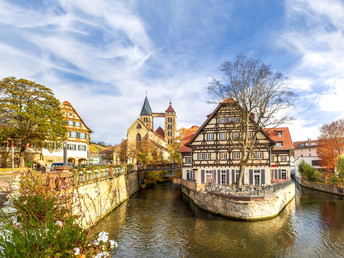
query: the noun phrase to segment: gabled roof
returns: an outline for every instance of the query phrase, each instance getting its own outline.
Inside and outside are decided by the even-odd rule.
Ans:
[[[220,109],[220,108],[224,106],[231,105],[235,106],[240,107],[235,100],[231,98],[228,98],[219,103],[219,104],[215,109],[210,115],[208,115],[206,120],[197,131],[197,132],[193,134],[191,138],[186,144],[184,145],[189,147],[190,145],[201,132],[203,129],[209,122]],[[260,131],[267,137],[267,138],[271,143],[275,143],[275,141],[263,130]],[[252,123],[256,123],[254,120],[254,116],[252,115],[250,115],[250,120]]]
[[[288,127],[280,127],[276,128],[264,128],[264,132],[265,130],[273,140],[277,142],[282,142],[283,144],[284,145],[280,147],[276,146],[272,149],[275,150],[289,150],[294,149],[294,146],[291,137]],[[278,136],[278,132],[282,132],[282,136]]]
[[[165,137],[165,132],[160,126],[155,132],[159,135],[164,139]]]
[[[311,140],[309,139],[305,141],[297,141],[293,143],[295,149],[306,148],[317,148],[319,143],[319,141],[317,140]]]
[[[140,115],[141,116],[152,116],[152,111],[147,97],[146,95],[144,102]]]
[[[169,103],[169,107],[167,108],[165,112],[174,112],[175,114],[175,110],[173,109],[171,101]]]
[[[92,133],[93,132],[85,123],[81,117],[74,108],[68,101],[65,101],[61,104],[64,105],[69,105],[75,113],[79,118],[83,124],[89,131],[89,133]]]
[[[184,145],[190,140],[193,135],[199,128],[199,126],[195,126],[195,125],[190,128],[186,130],[180,145],[178,152],[189,152],[192,150]]]

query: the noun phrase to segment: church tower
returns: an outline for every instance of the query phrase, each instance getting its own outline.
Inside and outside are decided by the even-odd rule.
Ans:
[[[176,130],[177,126],[176,121],[176,114],[172,106],[171,101],[170,100],[169,106],[165,112],[165,140],[168,144],[172,144],[174,142],[176,135]]]
[[[140,115],[140,120],[149,128],[153,129],[153,122],[152,111],[147,97],[146,95],[145,99]]]

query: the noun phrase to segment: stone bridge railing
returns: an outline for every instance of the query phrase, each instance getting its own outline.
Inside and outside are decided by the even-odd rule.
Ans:
[[[74,174],[74,182],[79,183],[83,183],[92,182],[96,179],[99,179],[111,176],[118,175],[126,173],[126,169],[125,167],[115,168],[110,167],[110,168],[94,170],[79,171],[75,171]]]
[[[235,187],[237,186],[210,185],[206,185],[205,190],[210,193],[218,194],[224,196],[230,196],[250,199],[251,198],[262,198],[275,197],[278,192],[291,184],[293,184],[292,180],[287,180],[287,181],[276,183],[272,185],[262,186],[257,187],[253,186],[245,186],[241,188]]]

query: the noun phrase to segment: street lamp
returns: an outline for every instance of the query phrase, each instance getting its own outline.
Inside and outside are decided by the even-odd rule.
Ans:
[[[67,143],[65,142],[63,142],[63,166],[66,167],[67,167]]]

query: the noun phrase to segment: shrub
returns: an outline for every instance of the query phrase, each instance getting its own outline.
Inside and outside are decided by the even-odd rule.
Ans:
[[[306,177],[308,181],[319,182],[324,182],[322,174],[316,169],[310,165],[308,164],[303,160],[302,160],[298,167],[300,172],[303,173]]]
[[[67,189],[62,187],[60,190],[52,190],[46,183],[45,178],[39,175],[34,175],[29,172],[21,177],[18,185],[13,185],[8,188],[6,192],[12,207],[16,209],[16,214],[4,214],[1,209],[0,240],[0,257],[69,257],[75,254],[95,254],[103,249],[103,244],[108,246],[107,237],[99,237],[95,243],[91,244],[89,238],[91,231],[81,228],[77,223],[78,217],[72,214],[71,203],[73,197]],[[107,232],[102,232],[103,236]],[[105,250],[109,247],[104,246]]]
[[[329,181],[330,184],[337,185],[339,182],[339,177],[338,177],[334,174],[330,176]]]

